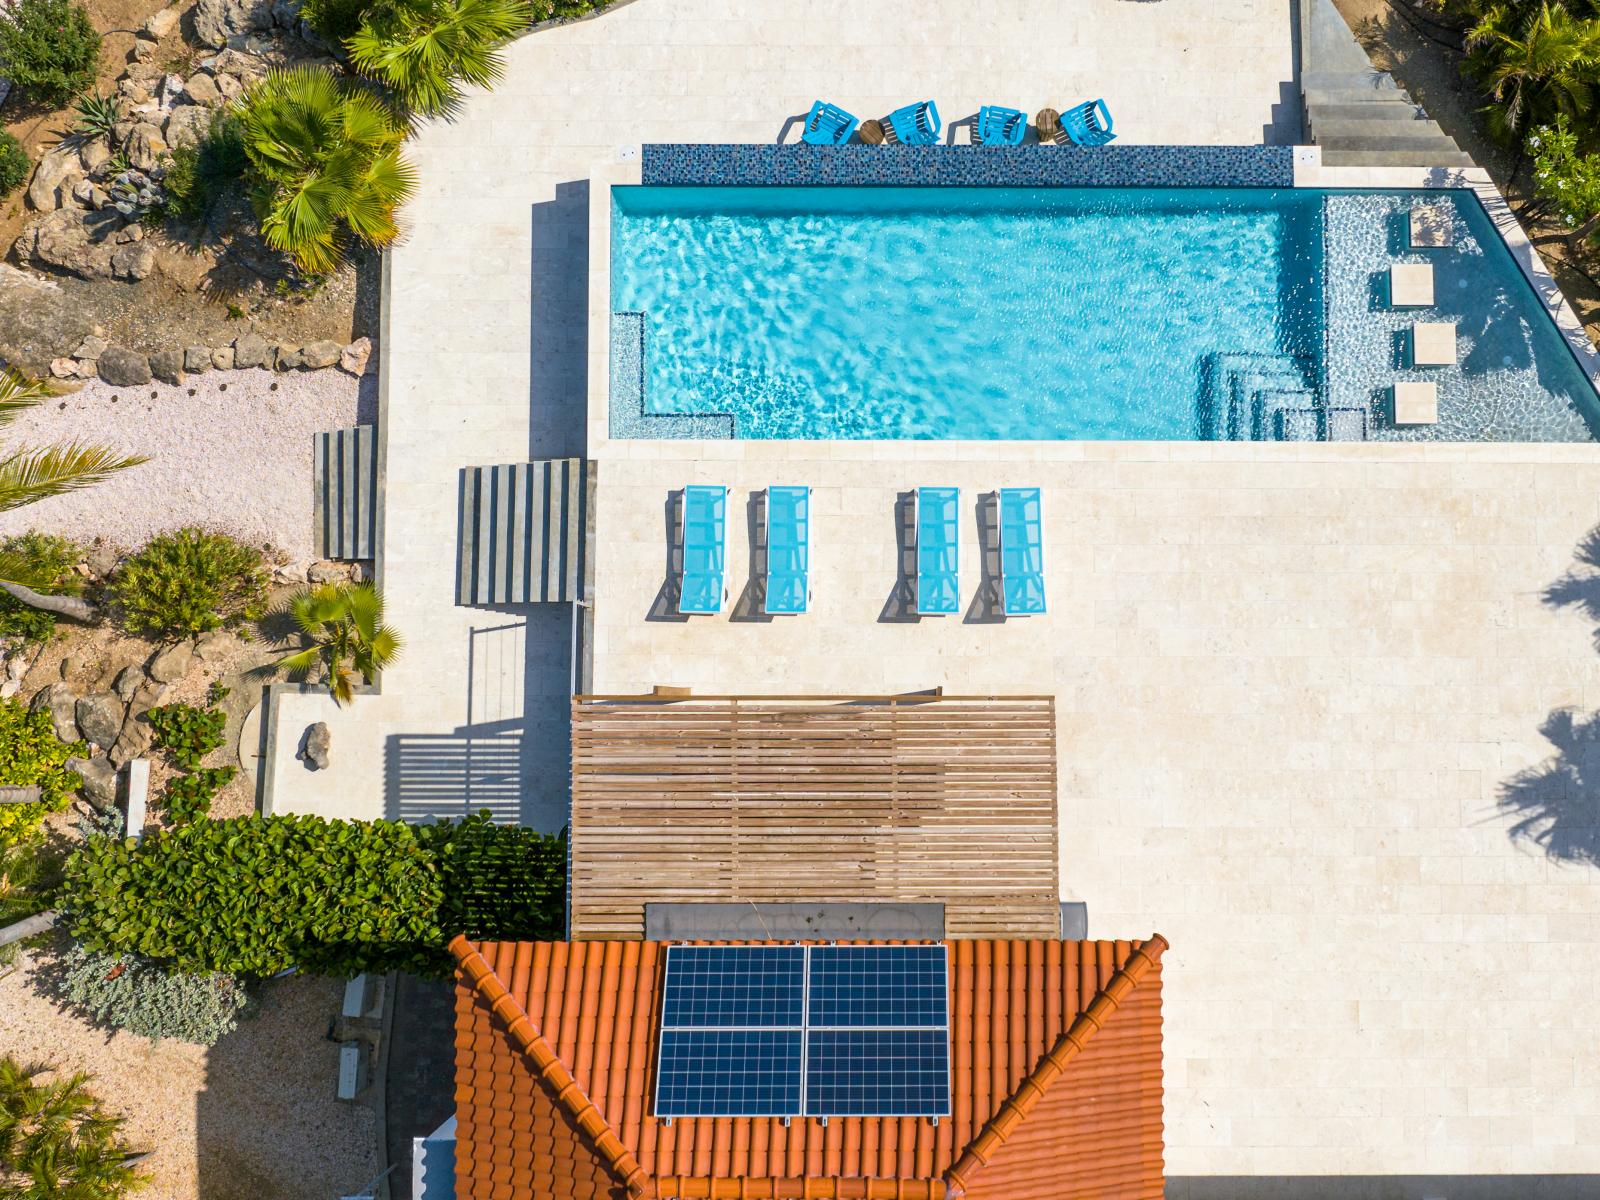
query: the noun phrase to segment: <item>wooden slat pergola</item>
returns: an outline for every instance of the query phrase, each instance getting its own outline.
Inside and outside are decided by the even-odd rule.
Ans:
[[[1054,937],[1059,935],[1055,723],[1053,697],[574,697],[572,726],[571,935],[574,939],[643,937],[645,903],[773,902],[777,903],[942,902],[950,937]]]

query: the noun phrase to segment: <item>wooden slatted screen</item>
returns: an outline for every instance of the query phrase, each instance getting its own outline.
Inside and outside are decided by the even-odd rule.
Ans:
[[[572,722],[571,935],[574,939],[643,937],[646,902],[942,902],[951,937],[1059,937],[1055,721],[1053,698],[698,698],[668,702],[654,698],[575,697]]]

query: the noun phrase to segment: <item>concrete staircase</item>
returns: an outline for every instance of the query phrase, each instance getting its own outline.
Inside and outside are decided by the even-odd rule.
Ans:
[[[1322,148],[1322,163],[1331,166],[1409,166],[1466,168],[1475,164],[1387,73],[1377,71],[1331,0],[1301,0],[1301,80],[1306,134],[1311,143]]]

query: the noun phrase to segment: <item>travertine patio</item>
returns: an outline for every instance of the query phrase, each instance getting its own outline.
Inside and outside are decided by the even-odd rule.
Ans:
[[[1565,1173],[1594,1171],[1600,1158],[1600,1061],[1584,1052],[1600,970],[1600,842],[1591,793],[1548,771],[1542,724],[1569,707],[1584,721],[1600,706],[1600,660],[1584,605],[1600,602],[1600,574],[1574,558],[1600,517],[1600,454],[1593,448],[1059,445],[729,443],[695,446],[611,443],[600,464],[596,690],[624,694],[662,683],[719,692],[892,692],[940,686],[959,693],[1055,693],[1058,708],[1063,896],[1087,901],[1091,936],[1166,935],[1167,1161],[1171,1176]],[[998,485],[1043,485],[1049,615],[993,624],[980,620],[977,500]],[[919,483],[962,487],[963,617],[896,621],[896,498]],[[668,493],[690,482],[729,484],[731,617],[662,619]],[[748,498],[770,482],[812,484],[815,604],[808,616],[749,620]],[[1509,790],[1559,825],[1565,860],[1513,835],[1497,800]],[[1581,730],[1559,769],[1593,771]]]

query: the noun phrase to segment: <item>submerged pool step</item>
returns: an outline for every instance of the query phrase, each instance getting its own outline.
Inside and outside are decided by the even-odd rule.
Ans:
[[[1274,436],[1269,428],[1271,417],[1262,407],[1262,393],[1299,393],[1307,387],[1304,370],[1292,357],[1275,352],[1214,352],[1203,364],[1197,436],[1204,440],[1256,440]]]

